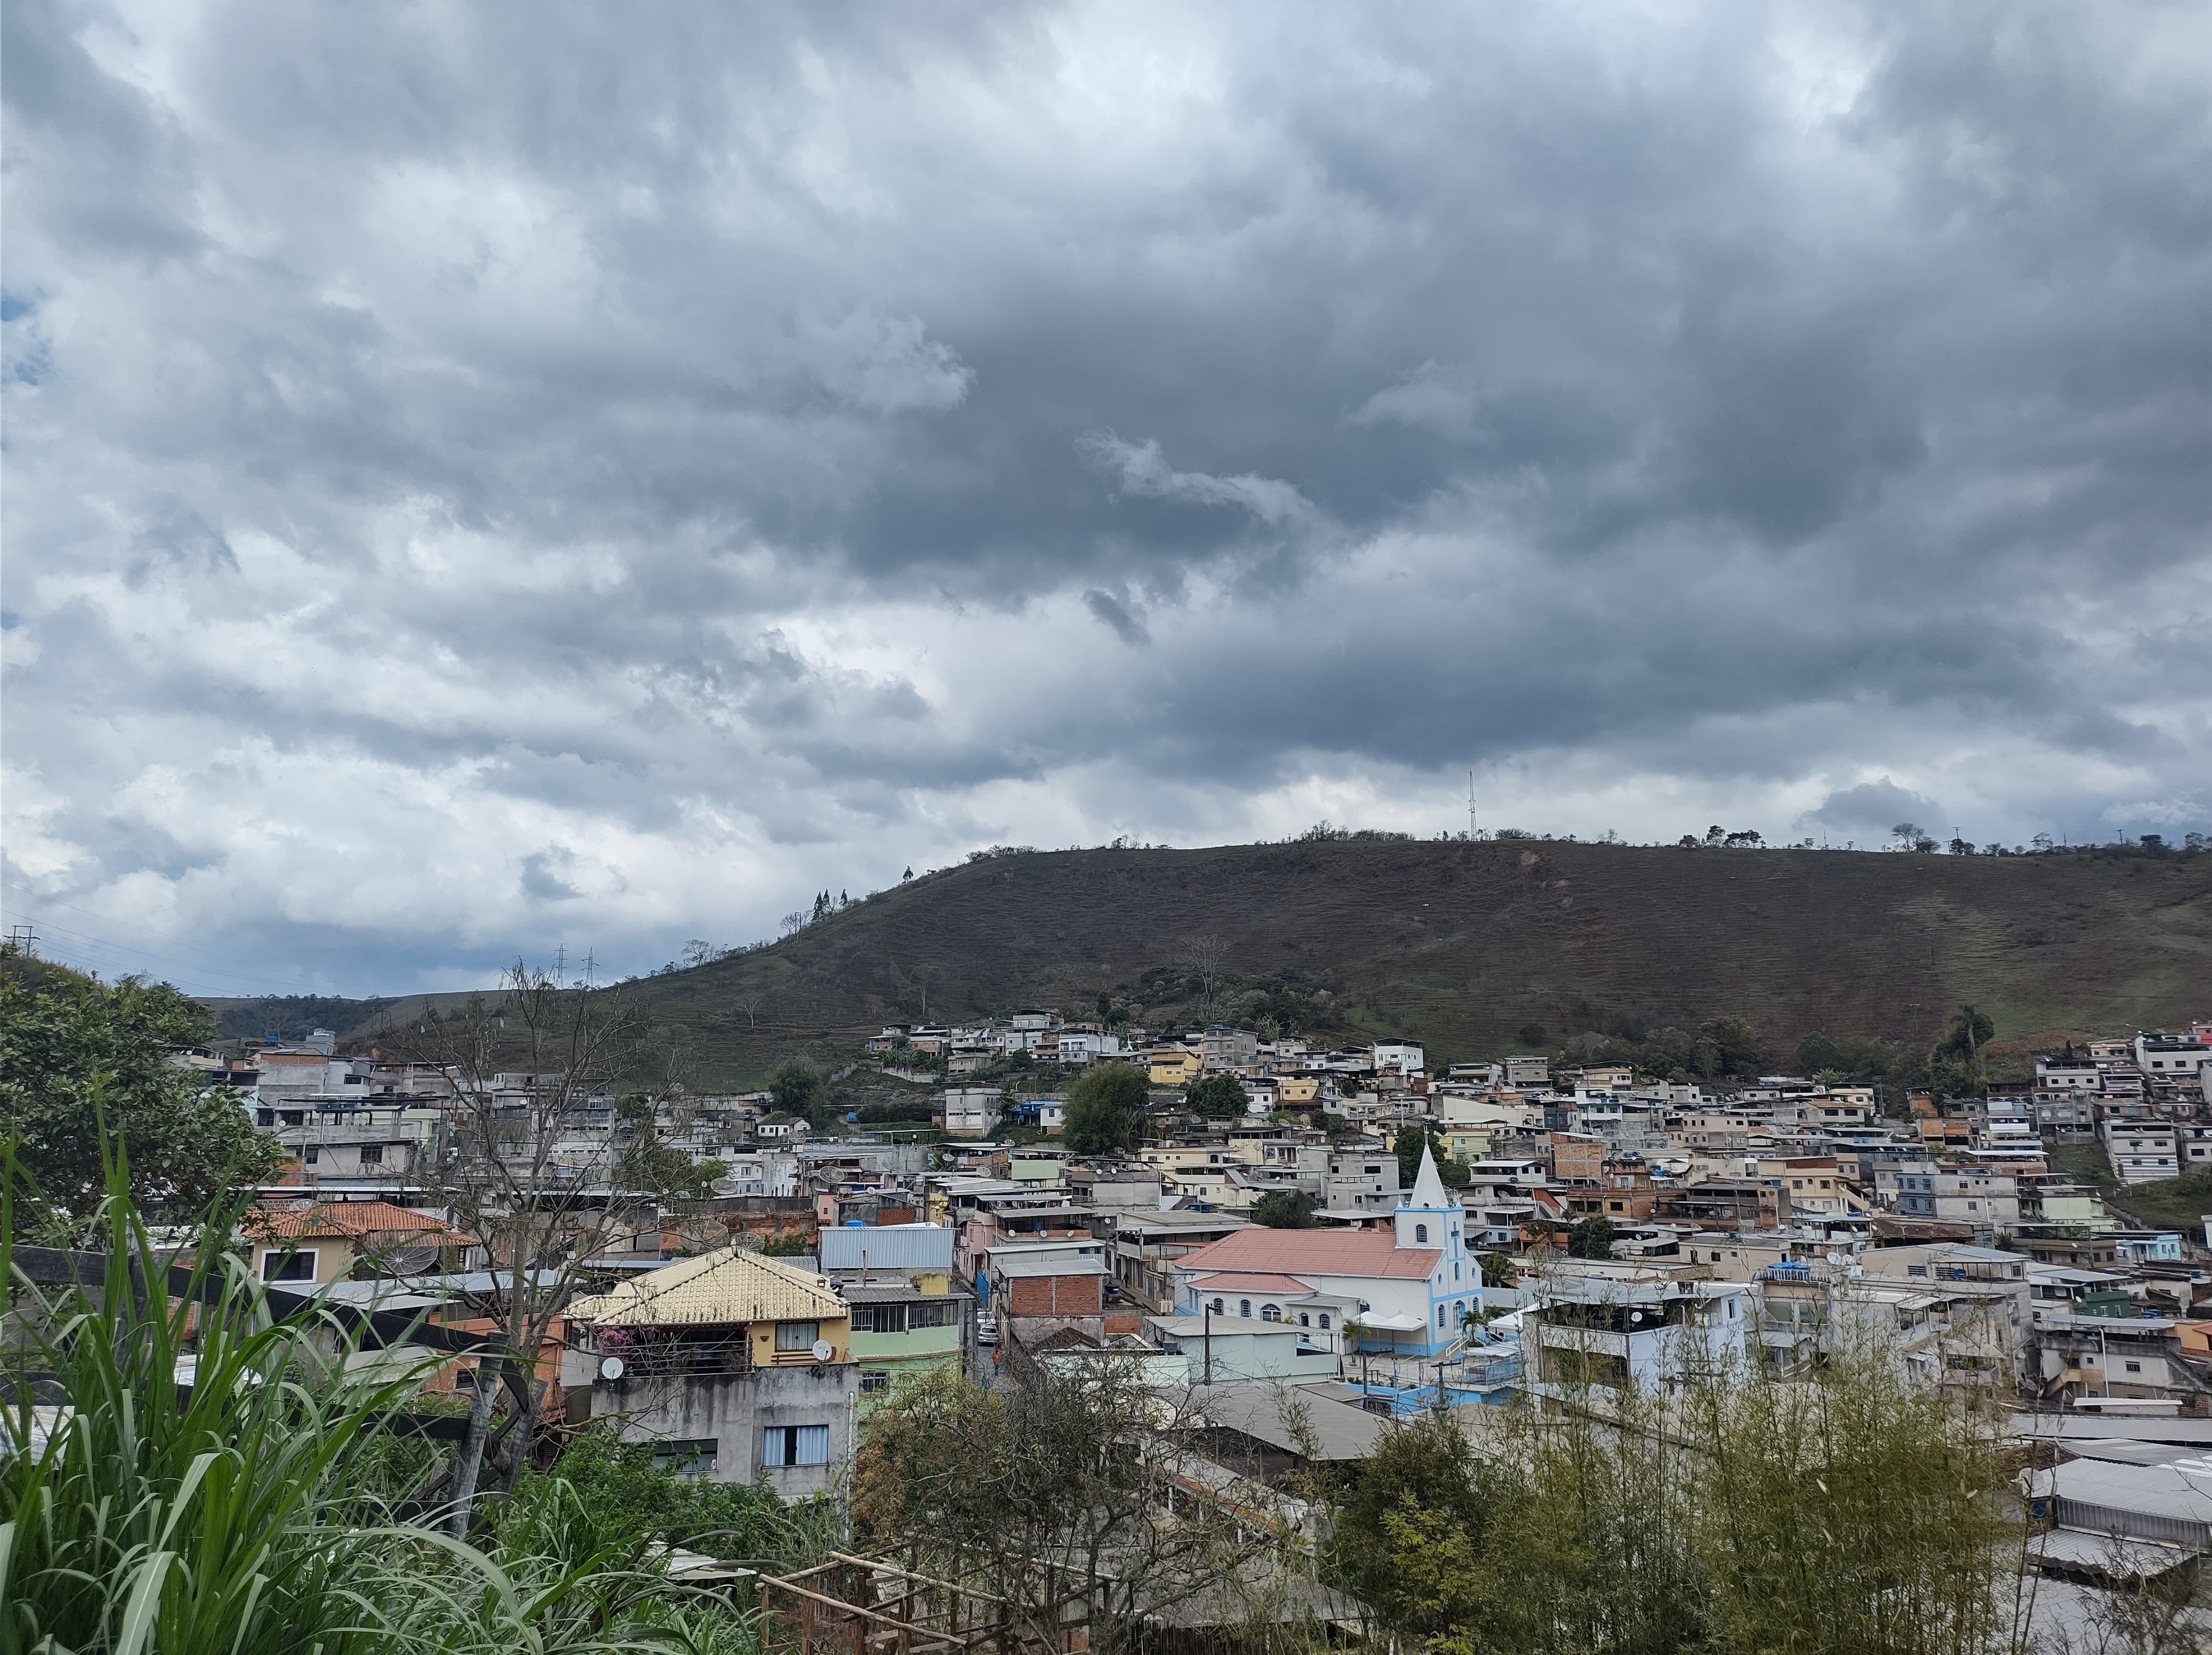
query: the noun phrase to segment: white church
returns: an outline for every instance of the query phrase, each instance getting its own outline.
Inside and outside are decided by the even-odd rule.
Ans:
[[[1292,1323],[1322,1334],[1334,1348],[1431,1357],[1462,1336],[1464,1317],[1484,1304],[1480,1265],[1466,1244],[1466,1212],[1444,1186],[1425,1147],[1418,1174],[1389,1230],[1242,1229],[1186,1255],[1176,1263],[1179,1311]]]

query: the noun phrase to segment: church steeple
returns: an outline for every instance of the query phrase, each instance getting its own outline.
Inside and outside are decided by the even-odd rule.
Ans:
[[[1430,1146],[1425,1142],[1418,1171],[1411,1191],[1402,1199],[1395,1214],[1395,1241],[1400,1248],[1434,1248],[1456,1256],[1462,1211],[1457,1202],[1443,1185]]]
[[[1413,1208],[1438,1210],[1449,1208],[1452,1203],[1443,1186],[1432,1154],[1432,1146],[1424,1141],[1420,1162],[1411,1196],[1407,1204]]]

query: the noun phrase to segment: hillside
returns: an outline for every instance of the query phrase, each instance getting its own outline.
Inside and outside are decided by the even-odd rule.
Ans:
[[[632,985],[661,1020],[687,1031],[699,1084],[749,1081],[794,1050],[830,1050],[887,1021],[988,1014],[1035,1005],[1091,1013],[1103,993],[1149,1019],[1194,1009],[1191,940],[1218,938],[1222,979],[1214,1001],[1322,1034],[1402,1033],[1425,1040],[1437,1060],[1504,1050],[1526,1025],[1542,1025],[1553,1046],[1584,1030],[1619,1033],[1728,1015],[1746,1019],[1780,1052],[1809,1032],[1881,1036],[1923,1047],[1960,1001],[1972,1001],[1996,1019],[2000,1055],[2075,1036],[2166,1025],[2212,1008],[2212,855],[2157,858],[2105,852],[2010,858],[1811,851],[1688,849],[1512,841],[1291,843],[1185,850],[1094,850],[997,855],[917,879],[836,914],[775,946]],[[356,1033],[393,1014],[388,1001]]]

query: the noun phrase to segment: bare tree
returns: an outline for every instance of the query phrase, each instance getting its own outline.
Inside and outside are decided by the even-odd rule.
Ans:
[[[749,1028],[757,1026],[757,1015],[769,1005],[769,995],[758,991],[750,991],[737,997],[733,1001],[734,1007],[747,1017]]]
[[[901,1390],[875,1415],[855,1467],[852,1508],[860,1532],[873,1545],[919,1560],[914,1567],[998,1601],[1017,1647],[1064,1648],[1069,1626],[1087,1623],[1088,1648],[1100,1655],[1142,1648],[1148,1622],[1218,1624],[1239,1621],[1272,1591],[1285,1554],[1297,1551],[1291,1510],[1261,1511],[1269,1494],[1262,1484],[1241,1485],[1237,1502],[1194,1494],[1194,1439],[1205,1430],[1198,1394],[1151,1391],[1133,1364],[1102,1352],[1057,1368],[1017,1354],[1008,1387],[985,1391],[960,1376],[935,1376]]]
[[[1226,955],[1226,945],[1218,934],[1208,934],[1183,938],[1179,945],[1179,953],[1185,966],[1200,977],[1202,991],[1202,1012],[1206,1019],[1211,1021],[1218,977]]]
[[[453,1086],[432,1180],[455,1226],[476,1237],[492,1256],[491,1286],[477,1307],[498,1327],[497,1377],[480,1372],[450,1491],[454,1532],[465,1533],[486,1451],[496,1393],[503,1384],[509,1396],[506,1482],[508,1487],[532,1451],[543,1389],[534,1366],[551,1326],[592,1276],[590,1264],[652,1214],[662,1199],[692,1184],[690,1157],[659,1146],[653,1123],[659,1104],[674,1092],[678,1051],[671,1042],[651,1040],[649,1021],[611,989],[563,989],[551,975],[518,961],[497,995],[474,997],[455,1013],[428,1012],[410,1037],[417,1058],[443,1068]]]

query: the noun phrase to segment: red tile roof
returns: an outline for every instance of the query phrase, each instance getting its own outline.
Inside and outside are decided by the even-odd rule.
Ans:
[[[1290,1230],[1256,1226],[1240,1230],[1182,1256],[1175,1262],[1180,1269],[1241,1270],[1279,1274],[1426,1279],[1443,1256],[1439,1249],[1397,1247],[1394,1233],[1386,1231]]]
[[[276,1239],[320,1237],[360,1237],[428,1232],[447,1233],[447,1225],[435,1217],[378,1200],[301,1205],[283,1208],[262,1208],[249,1215],[243,1227],[256,1238]]]

